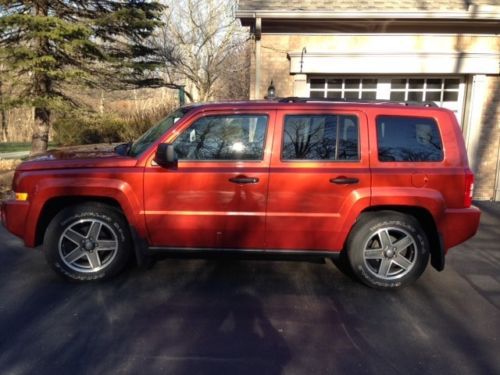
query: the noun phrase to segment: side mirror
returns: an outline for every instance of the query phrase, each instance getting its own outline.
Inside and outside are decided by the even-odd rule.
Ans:
[[[170,168],[177,168],[178,164],[177,156],[176,155],[173,144],[166,144],[162,143],[157,146],[157,148],[154,160],[157,164],[163,167]]]

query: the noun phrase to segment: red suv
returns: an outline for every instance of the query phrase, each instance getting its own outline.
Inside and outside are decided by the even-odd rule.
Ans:
[[[60,274],[70,279],[83,281],[107,278],[119,272],[133,255],[141,265],[151,254],[168,251],[191,252],[227,251],[318,255],[328,257],[345,254],[353,273],[365,284],[379,288],[395,288],[416,280],[429,262],[438,270],[443,270],[446,250],[472,237],[478,228],[480,211],[471,205],[473,181],[461,132],[453,113],[442,108],[391,103],[331,103],[289,98],[285,100],[191,105],[178,109],[134,142],[105,150],[61,149],[23,163],[17,168],[13,182],[14,196],[2,204],[2,221],[9,231],[23,238],[27,247],[42,245],[49,264]]]

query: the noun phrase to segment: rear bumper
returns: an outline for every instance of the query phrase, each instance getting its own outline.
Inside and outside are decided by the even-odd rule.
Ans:
[[[6,229],[10,232],[14,234],[19,237],[24,238],[25,231],[27,218],[29,207],[29,202],[25,202],[12,200],[2,201],[1,208],[1,214],[2,222]]]
[[[464,242],[476,234],[479,226],[481,212],[477,207],[471,206],[473,207],[461,209],[447,209],[440,230],[444,238],[444,245],[445,251],[452,247]]]

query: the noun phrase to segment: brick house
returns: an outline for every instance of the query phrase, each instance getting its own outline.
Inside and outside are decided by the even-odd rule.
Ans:
[[[500,118],[499,114],[500,94],[500,6],[497,0],[381,0],[345,1],[311,0],[307,1],[285,0],[239,0],[236,15],[244,26],[250,27],[253,38],[250,97],[254,99],[264,98],[272,80],[278,96],[292,96],[329,98],[431,101],[454,111],[461,126],[468,149],[470,165],[476,174],[475,198],[500,200]]]

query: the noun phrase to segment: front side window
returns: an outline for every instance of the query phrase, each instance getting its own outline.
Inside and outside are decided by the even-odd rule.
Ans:
[[[358,139],[358,120],[356,116],[348,115],[294,115],[290,116],[286,116],[283,136],[284,140],[282,155],[282,160],[328,160],[332,161],[343,160],[359,160]]]
[[[179,160],[262,160],[264,153],[264,144],[267,127],[267,116],[263,115],[222,115],[220,116],[208,116],[197,120],[176,139],[174,143],[174,148]]]
[[[431,162],[443,160],[443,150],[441,138],[435,120],[430,118],[407,117],[387,116],[378,116],[377,124],[378,160],[384,162]]]

